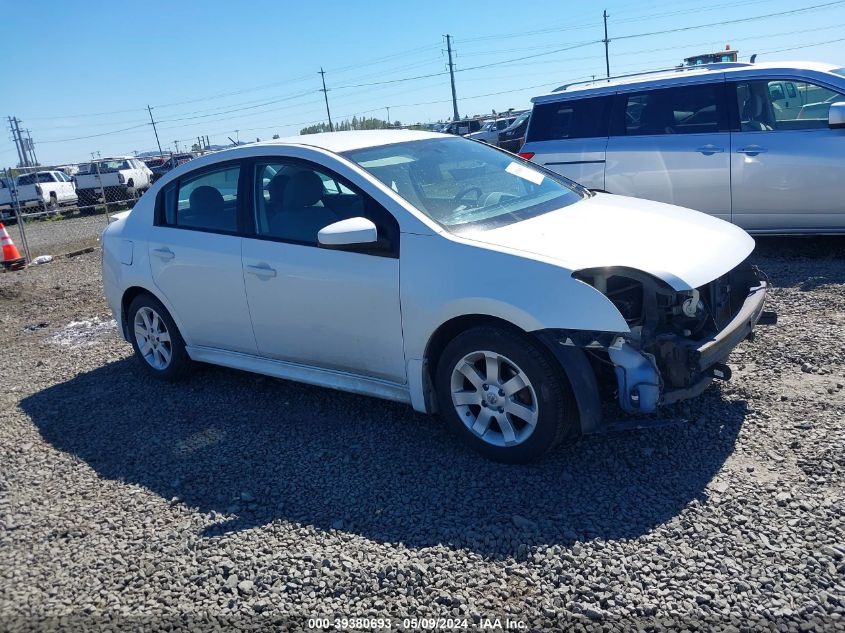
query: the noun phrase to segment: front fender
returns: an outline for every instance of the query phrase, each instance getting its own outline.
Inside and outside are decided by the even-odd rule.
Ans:
[[[484,315],[502,319],[528,332],[549,329],[562,329],[627,333],[629,329],[623,317],[609,299],[591,286],[571,277],[572,271],[554,263],[451,240],[439,235],[428,236],[403,234],[401,262],[402,270],[401,296],[406,359],[422,359],[429,339],[442,324],[457,317],[468,315]]]

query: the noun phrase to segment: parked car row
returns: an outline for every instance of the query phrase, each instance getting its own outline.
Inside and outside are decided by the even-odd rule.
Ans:
[[[75,205],[86,206],[104,202],[116,202],[136,199],[164,174],[194,158],[192,153],[185,153],[142,160],[127,156],[101,159],[77,165],[70,165],[21,174],[13,179],[0,177],[0,220],[7,221],[14,219],[12,210],[15,198],[25,215],[57,213],[61,207]]]
[[[518,152],[524,141],[527,125],[532,111],[527,111],[503,117],[485,119],[476,118],[433,125],[432,131],[463,136],[497,146],[512,152]]]
[[[152,180],[154,182],[173,169],[193,159],[195,156],[189,152],[182,154],[176,154],[156,160],[156,165],[151,165],[148,161],[144,161],[151,170],[153,175]]]
[[[35,208],[46,213],[54,213],[59,211],[60,207],[77,204],[78,198],[73,180],[62,171],[54,170],[48,170],[22,174],[16,177],[14,182],[6,178],[0,180],[0,210],[3,214],[3,220],[10,218],[15,192],[20,208],[25,209]]]
[[[75,179],[77,192],[80,204],[84,206],[99,203],[129,200],[137,198],[150,187],[153,181],[153,172],[141,160],[131,157],[119,157],[99,160],[80,165]]]

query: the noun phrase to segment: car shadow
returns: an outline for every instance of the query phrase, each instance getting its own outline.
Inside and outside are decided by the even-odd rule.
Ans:
[[[845,267],[840,265],[826,266],[826,264],[845,259],[845,236],[806,236],[755,236],[756,248],[750,259],[768,275],[775,286],[786,287],[794,286],[805,292],[814,290],[821,286],[845,283]]]
[[[745,416],[746,402],[723,400],[717,387],[708,391],[685,412],[693,420],[663,428],[587,437],[573,446],[560,448],[539,464],[512,466],[488,462],[460,444],[438,419],[414,413],[408,406],[209,366],[202,366],[188,380],[175,384],[161,383],[146,375],[132,358],[101,366],[25,398],[20,405],[55,449],[77,456],[104,478],[140,485],[162,497],[214,515],[202,534],[208,537],[255,527],[282,520],[352,533],[383,542],[400,542],[415,548],[446,543],[490,556],[521,555],[529,545],[569,544],[579,539],[632,539],[677,516],[691,501],[704,499],[706,487],[731,452]]]

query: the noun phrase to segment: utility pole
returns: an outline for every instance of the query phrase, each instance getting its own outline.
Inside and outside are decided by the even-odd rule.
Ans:
[[[34,142],[32,139],[30,130],[26,128],[26,132],[28,140],[28,145],[32,159],[33,165],[37,166],[39,164],[35,153]]]
[[[605,8],[603,12],[604,30],[604,39],[602,40],[605,46],[606,70],[607,78],[610,78],[609,55],[609,42],[607,24],[608,14]]]
[[[8,118],[11,133],[12,132],[14,141],[18,155],[19,160],[18,163],[21,166],[25,166],[21,149],[20,141],[17,135],[15,128],[14,121],[17,121],[10,116],[6,118]]]
[[[448,33],[446,36],[448,57],[448,61],[451,83],[451,87],[453,106],[453,120],[458,120],[459,118],[456,93],[454,73],[454,66],[452,56],[451,37]]]
[[[174,140],[174,142],[176,149],[176,153],[179,153],[179,147],[178,140]]]
[[[320,75],[321,73],[322,85],[322,90],[321,90],[324,94],[326,106],[328,120],[330,131],[334,132],[330,113],[329,104],[327,95],[327,91],[325,81],[325,72],[321,66]]]
[[[14,126],[14,132],[20,146],[20,150],[22,157],[22,167],[30,167],[31,165],[27,146],[26,145],[25,140],[21,132],[19,124],[22,122],[14,116],[12,119]]]
[[[155,122],[151,111],[151,107],[149,105],[147,106],[151,121],[154,131],[160,155],[163,154],[159,139]]]
[[[387,116],[387,121],[388,127],[391,127],[390,114],[389,115],[390,107],[388,106],[386,106]]]

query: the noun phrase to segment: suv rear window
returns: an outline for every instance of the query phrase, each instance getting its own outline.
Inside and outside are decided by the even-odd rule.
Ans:
[[[606,96],[534,105],[527,134],[527,142],[568,139],[603,137],[608,136],[608,123],[613,97]]]
[[[724,104],[724,92],[722,84],[709,84],[682,86],[620,95],[621,111],[624,115],[624,123],[620,124],[620,135],[638,136],[645,135],[712,133],[727,128]]]

